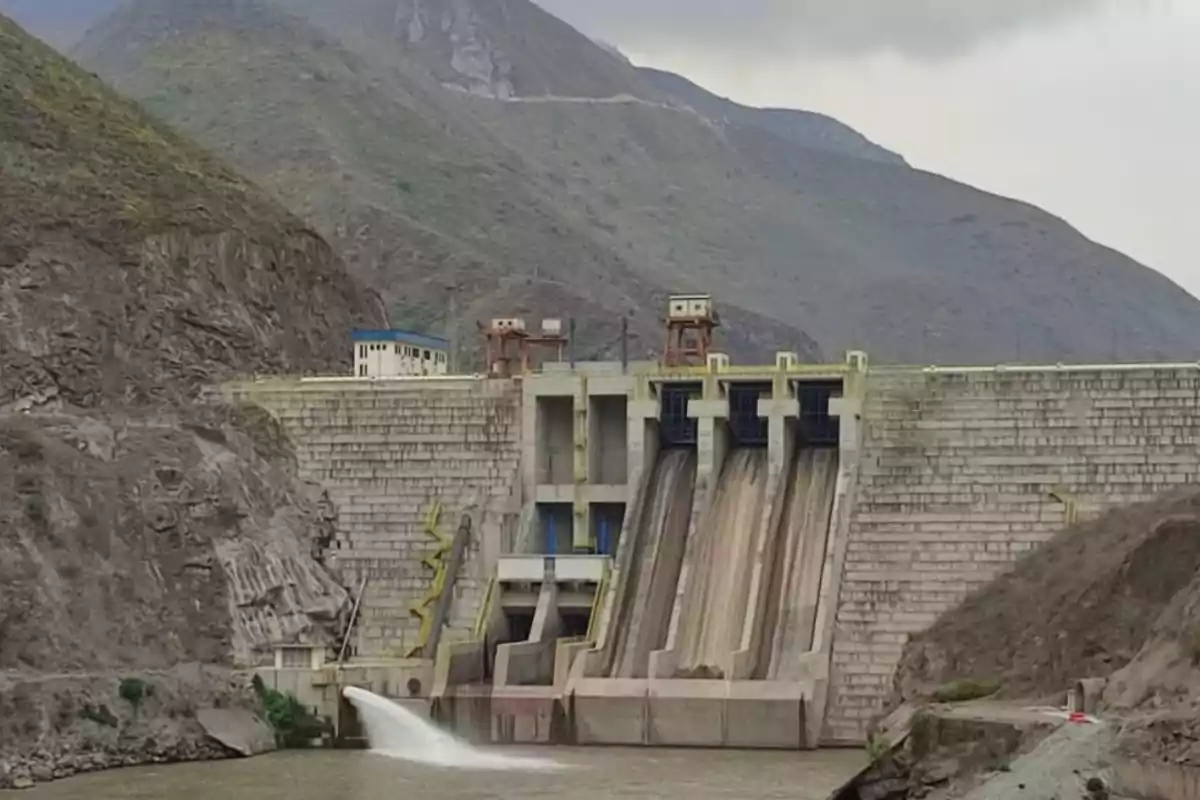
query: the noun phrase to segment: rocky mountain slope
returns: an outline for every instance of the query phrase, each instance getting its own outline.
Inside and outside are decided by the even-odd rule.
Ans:
[[[1063,222],[1035,208],[915,170],[837,125],[731,105],[673,78],[641,71],[522,0],[353,0],[335,7],[312,0],[138,0],[94,28],[74,52],[84,63],[264,183],[330,237],[360,275],[382,291],[398,322],[442,327],[452,315],[466,334],[475,321],[510,309],[578,314],[588,343],[602,348],[626,311],[647,348],[655,346],[660,297],[667,289],[712,291],[727,313],[734,354],[751,356],[781,345],[834,354],[848,345],[867,348],[877,360],[964,361],[1191,358],[1200,324],[1200,303],[1159,274],[1084,238]]]
[[[58,48],[65,50],[77,41],[86,31],[89,26],[117,7],[121,0],[0,0],[0,15],[5,15],[23,25],[27,31]]]
[[[107,765],[213,754],[192,712],[214,703],[250,703],[248,691],[223,670],[235,663],[259,663],[277,640],[331,641],[339,635],[348,595],[321,561],[331,533],[330,511],[319,489],[297,481],[287,446],[263,411],[205,401],[210,384],[240,373],[345,369],[347,327],[382,323],[379,300],[353,283],[327,243],[253,186],[0,16],[0,297],[0,787]],[[153,682],[159,698],[138,711],[120,694],[129,681]]]
[[[704,117],[727,126],[741,126],[761,129],[801,147],[897,165],[905,164],[903,157],[869,141],[866,137],[842,123],[825,115],[806,111],[778,108],[752,108],[713,94],[684,77],[666,71],[650,68],[640,68],[639,72],[646,81],[673,100],[700,113]]]
[[[667,291],[636,272],[622,250],[597,237],[592,214],[569,205],[553,175],[531,174],[529,163],[480,125],[462,92],[448,91],[422,71],[400,69],[365,43],[356,53],[304,19],[268,3],[224,0],[213,3],[139,3],[93,29],[91,42],[127,40],[131,46],[92,51],[82,44],[78,53],[104,76],[129,75],[119,86],[156,113],[216,149],[278,194],[292,209],[316,222],[364,280],[379,288],[397,325],[439,329],[454,308],[462,342],[476,342],[475,321],[510,312],[580,317],[581,356],[615,351],[621,316],[632,312],[633,355],[648,354],[662,343],[658,320]],[[734,352],[759,352],[785,346],[812,355],[813,342],[795,328],[737,308],[727,308],[728,341]]]
[[[1200,494],[1190,489],[1149,502],[1112,510],[1093,520],[1065,530],[908,641],[896,677],[893,704],[928,696],[936,687],[955,681],[1000,686],[998,697],[1058,705],[1075,682],[1089,677],[1104,680],[1101,715],[1120,724],[1120,748],[1142,759],[1200,766],[1200,728],[1195,721],[1200,702]]]
[[[1000,681],[1004,696],[1049,700],[1064,692],[1079,678],[1111,675],[1131,663],[1151,635],[1156,623],[1200,570],[1200,495],[1189,490],[1177,496],[1112,510],[1089,522],[1064,530],[910,641],[896,677],[899,694],[906,700],[950,680]]]

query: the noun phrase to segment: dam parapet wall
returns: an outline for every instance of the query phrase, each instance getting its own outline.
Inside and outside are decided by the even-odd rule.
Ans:
[[[870,720],[880,713],[906,640],[1072,521],[1092,516],[1111,506],[1137,502],[1196,481],[1200,471],[1200,364],[1162,364],[989,368],[869,369],[862,399],[861,454],[836,613],[829,696],[822,739],[827,742],[862,742]]]

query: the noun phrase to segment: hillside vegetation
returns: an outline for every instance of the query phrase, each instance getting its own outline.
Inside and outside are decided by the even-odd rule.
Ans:
[[[56,395],[78,406],[177,396],[228,373],[328,369],[346,360],[345,331],[358,319],[378,313],[370,296],[352,282],[326,243],[262,192],[78,68],[4,19],[0,24],[0,202],[0,354],[0,408],[30,396]]]
[[[864,347],[882,361],[1106,360],[1190,357],[1200,322],[1200,303],[1161,275],[1093,242],[1045,212],[912,169],[899,158],[832,120],[801,112],[750,109],[725,101],[680,78],[634,67],[524,0],[489,3],[466,0],[352,0],[335,6],[310,0],[136,0],[94,28],[73,53],[85,64],[261,181],[331,238],[359,276],[383,293],[396,322],[440,329],[455,325],[470,341],[476,320],[512,311],[579,315],[586,351],[605,350],[621,314],[630,313],[638,351],[656,347],[662,294],[670,290],[711,290],[726,313],[729,350],[741,357],[762,357],[778,346],[835,357],[846,346]]]

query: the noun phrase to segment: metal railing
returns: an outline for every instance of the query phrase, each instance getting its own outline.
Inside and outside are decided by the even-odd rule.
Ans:
[[[608,587],[612,570],[611,564],[605,564],[600,581],[597,585],[590,612],[586,637],[588,642],[595,642],[595,632],[603,607],[604,597]]]
[[[485,593],[480,605],[473,630],[473,639],[478,640],[484,638],[488,620],[489,620],[496,590],[497,582],[497,577],[494,572],[490,577],[486,588]]]
[[[346,651],[353,633],[365,591],[368,581],[368,575],[363,575],[359,588],[352,610],[345,634],[338,654],[336,663],[339,669],[342,667]]]

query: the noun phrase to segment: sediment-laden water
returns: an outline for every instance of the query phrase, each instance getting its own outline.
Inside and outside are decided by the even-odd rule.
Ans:
[[[799,753],[547,748],[517,752],[504,748],[503,754],[551,758],[569,767],[558,771],[460,770],[411,762],[364,751],[319,751],[282,753],[247,760],[133,768],[78,777],[44,785],[13,795],[27,800],[389,800],[414,797],[423,800],[483,800],[517,798],[524,800],[627,800],[657,798],[664,800],[775,800],[824,800],[836,784],[852,775],[863,759],[861,751],[820,751]]]
[[[37,787],[21,795],[32,800],[118,800],[180,798],[191,800],[386,800],[393,798],[448,800],[500,798],[605,800],[609,798],[657,798],[687,800],[711,798],[790,798],[794,800],[822,800],[866,763],[862,751],[826,751],[797,753],[541,748],[478,748],[454,737],[413,712],[370,692],[348,687],[345,695],[360,710],[372,751],[296,751],[246,760],[129,769],[80,777]]]

